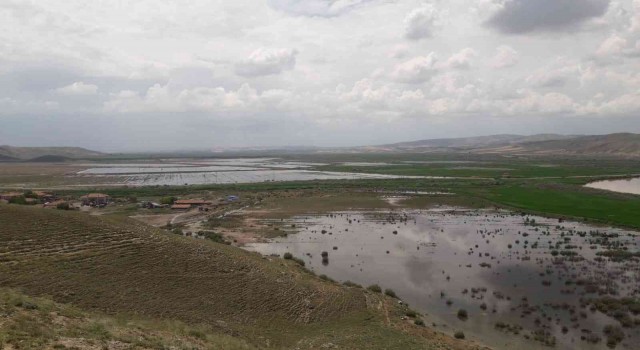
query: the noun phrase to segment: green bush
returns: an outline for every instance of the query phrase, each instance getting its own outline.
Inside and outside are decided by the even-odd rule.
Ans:
[[[285,253],[284,253],[283,257],[284,259],[289,260],[293,259],[293,255],[291,253],[287,252]]]
[[[217,243],[221,243],[225,244],[227,243],[223,235],[220,234],[215,232],[205,231],[199,231],[198,234],[206,238],[207,239]]]
[[[468,318],[468,314],[466,310],[464,309],[460,309],[457,314],[457,315],[459,319],[464,321],[465,320]]]
[[[346,281],[342,284],[348,287],[351,287],[362,288],[362,286],[356,283],[350,281]]]
[[[25,205],[27,204],[25,197],[21,196],[17,197],[10,198],[8,202],[12,204]]]
[[[406,316],[411,318],[415,318],[417,315],[416,311],[412,310],[407,310],[406,312]]]
[[[292,258],[292,260],[301,266],[304,267],[306,264],[302,259],[298,258],[294,258],[296,257]]]
[[[391,289],[385,289],[384,293],[386,293],[384,294],[393,298],[397,298],[397,296],[395,292]]]
[[[424,321],[420,319],[416,319],[415,321],[414,319],[414,324],[419,326],[423,326],[425,325]]]
[[[465,336],[463,332],[461,331],[457,331],[454,333],[454,337],[457,339],[465,339]]]
[[[56,205],[56,209],[61,210],[70,210],[71,208],[69,204],[65,202],[64,202]]]
[[[160,199],[160,203],[162,204],[169,205],[175,204],[174,203],[177,199],[177,198],[173,196],[169,196],[167,197],[163,197]]]
[[[382,290],[380,286],[376,284],[374,284],[369,286],[368,285],[367,289],[373,292],[380,293],[382,292]]]

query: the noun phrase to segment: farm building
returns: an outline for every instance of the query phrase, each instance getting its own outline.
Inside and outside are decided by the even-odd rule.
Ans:
[[[82,205],[97,206],[103,206],[108,204],[110,200],[110,198],[108,195],[99,193],[91,193],[81,197],[80,198],[82,202]]]
[[[187,210],[191,208],[192,206],[189,204],[175,204],[171,206],[172,211],[173,210]]]
[[[33,191],[33,193],[38,199],[39,200],[43,202],[51,202],[56,200],[57,199],[56,196],[48,192],[40,191]]]

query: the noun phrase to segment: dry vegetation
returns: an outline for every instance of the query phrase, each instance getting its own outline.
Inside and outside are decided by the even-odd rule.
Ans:
[[[141,318],[192,325],[203,325],[210,334],[227,334],[259,347],[283,347],[316,348],[323,346],[338,346],[342,348],[438,348],[464,349],[470,346],[401,320],[402,312],[391,299],[356,288],[348,288],[317,278],[292,262],[276,259],[272,261],[230,246],[176,236],[131,220],[118,217],[97,217],[84,214],[0,204],[0,285],[20,290],[28,296],[51,296],[53,300],[86,310],[129,319]],[[62,336],[53,334],[50,341],[59,341]],[[0,322],[3,332],[8,323]],[[33,322],[50,322],[37,319]],[[207,348],[202,344],[195,348]]]

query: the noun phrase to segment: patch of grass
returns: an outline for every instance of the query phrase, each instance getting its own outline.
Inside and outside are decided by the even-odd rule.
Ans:
[[[510,207],[528,210],[538,213],[591,219],[600,222],[635,227],[640,227],[640,215],[636,214],[640,211],[640,196],[608,194],[583,190],[572,186],[543,186],[521,185],[507,185],[488,189],[478,193],[490,200]]]

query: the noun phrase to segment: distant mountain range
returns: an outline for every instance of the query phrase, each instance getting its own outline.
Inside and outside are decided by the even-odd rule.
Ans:
[[[528,155],[584,155],[640,158],[640,134],[626,133],[603,135],[566,135],[552,134],[522,135],[506,134],[461,138],[452,138],[430,139],[381,145],[346,148],[316,148],[312,147],[227,150],[219,152],[203,151],[179,152],[162,154],[166,157],[208,157],[218,154],[245,156],[267,155],[271,156],[293,153],[393,153],[418,153],[459,152],[481,154]],[[37,162],[62,162],[70,160],[103,157],[107,154],[78,147],[22,147],[0,146],[0,162],[24,161]]]
[[[104,154],[99,152],[77,147],[16,147],[4,145],[5,146],[0,146],[0,161],[23,161],[30,160],[43,162],[50,161],[62,161],[70,159],[89,158],[103,156]]]
[[[374,146],[359,147],[355,149],[364,152],[458,152],[494,154],[583,155],[602,155],[617,156],[640,157],[640,134],[618,133],[605,135],[572,135],[542,134],[527,136],[506,134],[463,138],[431,139]]]

